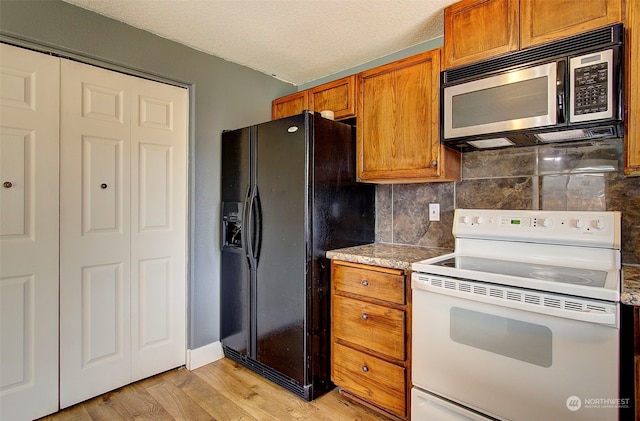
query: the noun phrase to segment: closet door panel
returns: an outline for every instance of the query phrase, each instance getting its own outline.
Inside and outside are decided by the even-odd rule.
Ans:
[[[131,358],[130,233],[130,84],[128,76],[67,60],[61,60],[61,114],[60,193],[61,206],[60,321],[60,395],[61,407],[66,407],[129,383]]]
[[[0,44],[0,343],[0,419],[34,419],[56,411],[58,407],[58,217],[58,169],[59,59],[4,44]]]
[[[0,189],[0,234],[4,238],[22,236],[28,236],[34,231],[32,214],[33,208],[31,201],[34,179],[30,175],[30,170],[34,164],[33,160],[34,134],[31,130],[17,129],[2,126],[0,134],[0,182],[4,185]]]
[[[132,300],[137,303],[138,312],[132,315],[132,380],[137,380],[185,364],[186,344],[186,265],[187,139],[188,95],[185,89],[144,80],[139,80],[134,89],[132,136],[132,197],[138,198],[132,202],[132,265],[136,268],[132,272]]]
[[[83,236],[94,235],[102,235],[106,233],[123,235],[123,217],[124,211],[122,207],[123,199],[122,195],[123,185],[123,163],[124,155],[123,140],[98,137],[84,136],[82,147],[82,230]]]

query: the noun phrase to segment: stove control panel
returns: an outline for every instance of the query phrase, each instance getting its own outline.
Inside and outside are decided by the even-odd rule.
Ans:
[[[467,238],[515,240],[557,244],[580,245],[613,248],[619,247],[620,241],[620,212],[606,211],[549,211],[515,210],[461,209],[456,209],[455,214],[453,233],[456,238]]]

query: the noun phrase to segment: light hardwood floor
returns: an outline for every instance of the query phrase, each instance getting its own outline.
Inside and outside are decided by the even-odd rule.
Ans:
[[[187,421],[216,420],[223,421],[240,420],[244,421],[259,420],[297,421],[302,420],[350,421],[354,420],[371,421],[381,421],[385,418],[351,401],[339,394],[337,389],[311,402],[307,402],[232,361],[225,358],[194,370],[176,369],[135,383],[97,397],[41,419],[41,421],[90,421],[147,420],[160,421],[183,420]]]

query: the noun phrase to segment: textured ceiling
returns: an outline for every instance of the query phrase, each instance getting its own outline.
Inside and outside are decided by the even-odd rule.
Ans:
[[[63,0],[70,3],[232,62],[244,65],[282,80],[298,85],[336,73],[438,37],[443,35],[443,8],[458,0]]]

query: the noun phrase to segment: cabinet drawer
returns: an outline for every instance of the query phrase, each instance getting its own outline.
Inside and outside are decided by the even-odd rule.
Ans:
[[[332,317],[333,323],[333,333],[335,338],[346,341],[400,360],[405,361],[405,311],[390,308],[340,296],[334,296]]]
[[[405,393],[406,387],[406,375],[404,367],[395,365],[369,355],[338,344],[333,345],[332,379],[335,384],[365,399],[402,417],[406,415]]]
[[[358,267],[347,266],[336,264],[333,267],[334,292],[356,294],[361,296],[390,302],[403,305],[405,302],[405,277],[403,271],[397,270],[380,271]]]

